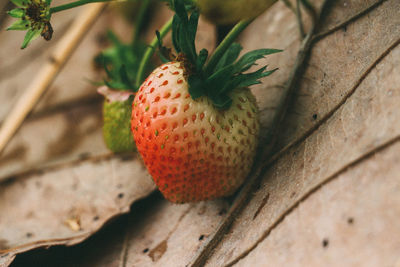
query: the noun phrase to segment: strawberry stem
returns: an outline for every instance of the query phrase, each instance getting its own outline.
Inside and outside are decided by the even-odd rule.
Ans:
[[[90,3],[103,2],[107,2],[112,1],[114,0],[80,0],[75,2],[74,2],[58,6],[50,8],[50,14],[51,14],[69,9],[84,5]]]
[[[144,79],[145,71],[146,67],[152,56],[158,44],[158,40],[156,36],[150,44],[146,50],[144,55],[140,63],[140,65],[137,73],[136,78],[135,84],[136,88],[139,88]],[[163,38],[170,30],[172,26],[172,19],[171,17],[164,25],[161,29],[160,32],[160,37]]]
[[[205,71],[206,75],[210,75],[213,71],[219,61],[226,51],[231,45],[238,36],[253,20],[254,19],[249,19],[251,20],[243,20],[237,23],[232,29],[225,37],[222,41],[218,46],[210,58],[209,61],[205,67]]]

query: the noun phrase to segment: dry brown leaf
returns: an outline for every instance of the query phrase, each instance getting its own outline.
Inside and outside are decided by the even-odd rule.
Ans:
[[[65,248],[54,248],[37,252],[32,252],[17,258],[15,262],[17,266],[23,266],[27,264],[42,266],[149,266],[183,266],[183,263],[188,261],[193,254],[206,239],[224,217],[229,206],[227,201],[219,200],[193,204],[178,205],[167,202],[160,194],[153,194],[152,196],[135,204],[130,214],[121,218],[109,225],[103,230],[78,246]]]
[[[400,237],[399,228],[397,223],[400,212],[400,141],[370,156],[361,163],[351,167],[298,205],[263,241],[242,260],[234,266],[260,266],[262,262],[264,266],[395,266],[400,266]]]
[[[156,188],[138,156],[127,155],[123,157],[110,155],[69,164],[26,174],[9,180],[0,184],[0,265],[8,262],[14,258],[16,254],[36,248],[54,245],[73,245],[89,237],[113,217],[129,211],[129,207],[133,202],[150,194]]]
[[[339,172],[376,150],[398,138],[400,132],[399,117],[399,76],[394,74],[400,71],[399,27],[400,23],[397,11],[400,7],[398,1],[385,1],[347,26],[346,31],[341,29],[316,42],[313,47],[310,60],[301,82],[299,96],[292,108],[292,112],[285,122],[285,139],[280,139],[283,145],[300,138],[318,123],[323,123],[302,142],[284,153],[263,176],[260,188],[240,215],[236,219],[230,233],[226,235],[209,260],[208,266],[221,266],[230,265],[245,257],[260,242],[265,239],[281,220],[294,209],[298,203],[327,181],[336,177]],[[354,10],[354,14],[358,14],[360,10]],[[322,122],[315,122],[322,117]]]
[[[0,157],[0,181],[8,178],[22,172],[33,169],[37,169],[63,162],[76,160],[102,154],[109,153],[103,141],[102,130],[101,101],[87,102],[85,106],[74,106],[38,116],[35,116],[24,123]]]

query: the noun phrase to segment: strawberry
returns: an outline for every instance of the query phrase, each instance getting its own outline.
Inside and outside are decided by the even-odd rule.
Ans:
[[[135,141],[144,161],[160,190],[170,201],[179,202],[198,201],[228,195],[234,192],[243,181],[251,168],[256,149],[259,126],[255,99],[248,89],[231,92],[232,106],[229,110],[218,110],[205,95],[194,101],[189,94],[187,81],[184,77],[182,63],[172,62],[161,66],[154,71],[140,89],[134,101],[132,112],[132,130]]]
[[[128,91],[120,91],[112,90],[105,86],[101,86],[98,90],[99,93],[105,96],[105,100],[103,104],[103,137],[107,147],[114,152],[124,152],[133,151],[135,147],[134,141],[130,129],[130,125],[131,107],[133,99],[133,93]]]
[[[268,54],[279,52],[275,49],[262,49],[250,52],[237,59],[242,48],[239,44],[233,44],[215,66],[204,66],[208,53],[204,49],[197,55],[194,45],[198,16],[197,10],[188,18],[185,10],[178,1],[174,1],[176,13],[174,17],[173,34],[172,38],[178,55],[174,60],[155,69],[142,84],[133,101],[132,110],[131,129],[139,152],[147,168],[164,197],[173,202],[178,203],[201,201],[229,195],[236,191],[249,173],[255,156],[259,131],[258,112],[255,100],[247,86],[258,83],[260,78],[270,75],[274,70],[267,71],[265,66],[252,73],[245,73],[257,60]],[[161,49],[171,54],[167,48]]]

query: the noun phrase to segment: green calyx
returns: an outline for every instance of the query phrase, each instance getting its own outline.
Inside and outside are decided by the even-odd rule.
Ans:
[[[195,9],[188,15],[185,5],[185,0],[172,0],[170,4],[175,13],[172,26],[172,39],[174,47],[178,55],[175,60],[181,61],[185,67],[187,79],[189,86],[189,92],[194,100],[202,96],[206,96],[210,98],[215,107],[222,109],[226,109],[230,107],[232,103],[230,96],[230,92],[236,88],[245,87],[261,83],[260,79],[273,73],[276,69],[268,70],[266,65],[253,72],[247,72],[258,60],[263,58],[268,55],[283,51],[276,49],[262,49],[251,51],[238,58],[242,49],[241,45],[237,43],[231,43],[223,53],[216,66],[207,65],[208,51],[204,48],[197,54],[195,46],[195,39],[199,16],[199,12]],[[164,53],[169,50],[162,46],[160,40],[160,50],[166,57],[170,56]]]
[[[28,44],[41,35],[45,40],[49,40],[52,38],[53,30],[50,21],[51,14],[50,13],[50,0],[11,0],[18,8],[13,9],[7,12],[10,16],[18,19],[6,30],[27,30],[27,31],[22,44],[21,49],[27,48]]]
[[[112,46],[104,51],[94,59],[96,63],[103,66],[107,76],[102,83],[113,89],[125,91],[124,90],[135,92],[139,89],[135,84],[136,76],[142,56],[146,48],[146,45],[138,41],[134,42],[134,44],[126,44],[121,42],[113,32],[109,31],[108,34],[108,38],[111,42]]]

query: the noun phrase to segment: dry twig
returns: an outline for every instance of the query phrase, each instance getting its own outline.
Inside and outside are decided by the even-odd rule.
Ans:
[[[0,130],[0,154],[14,134],[18,129],[26,117],[33,108],[45,91],[51,84],[61,69],[70,57],[100,14],[106,5],[106,3],[95,3],[84,8],[84,9],[74,21],[70,28],[59,42],[47,61],[39,71],[36,77],[17,102],[14,107],[6,118]]]

